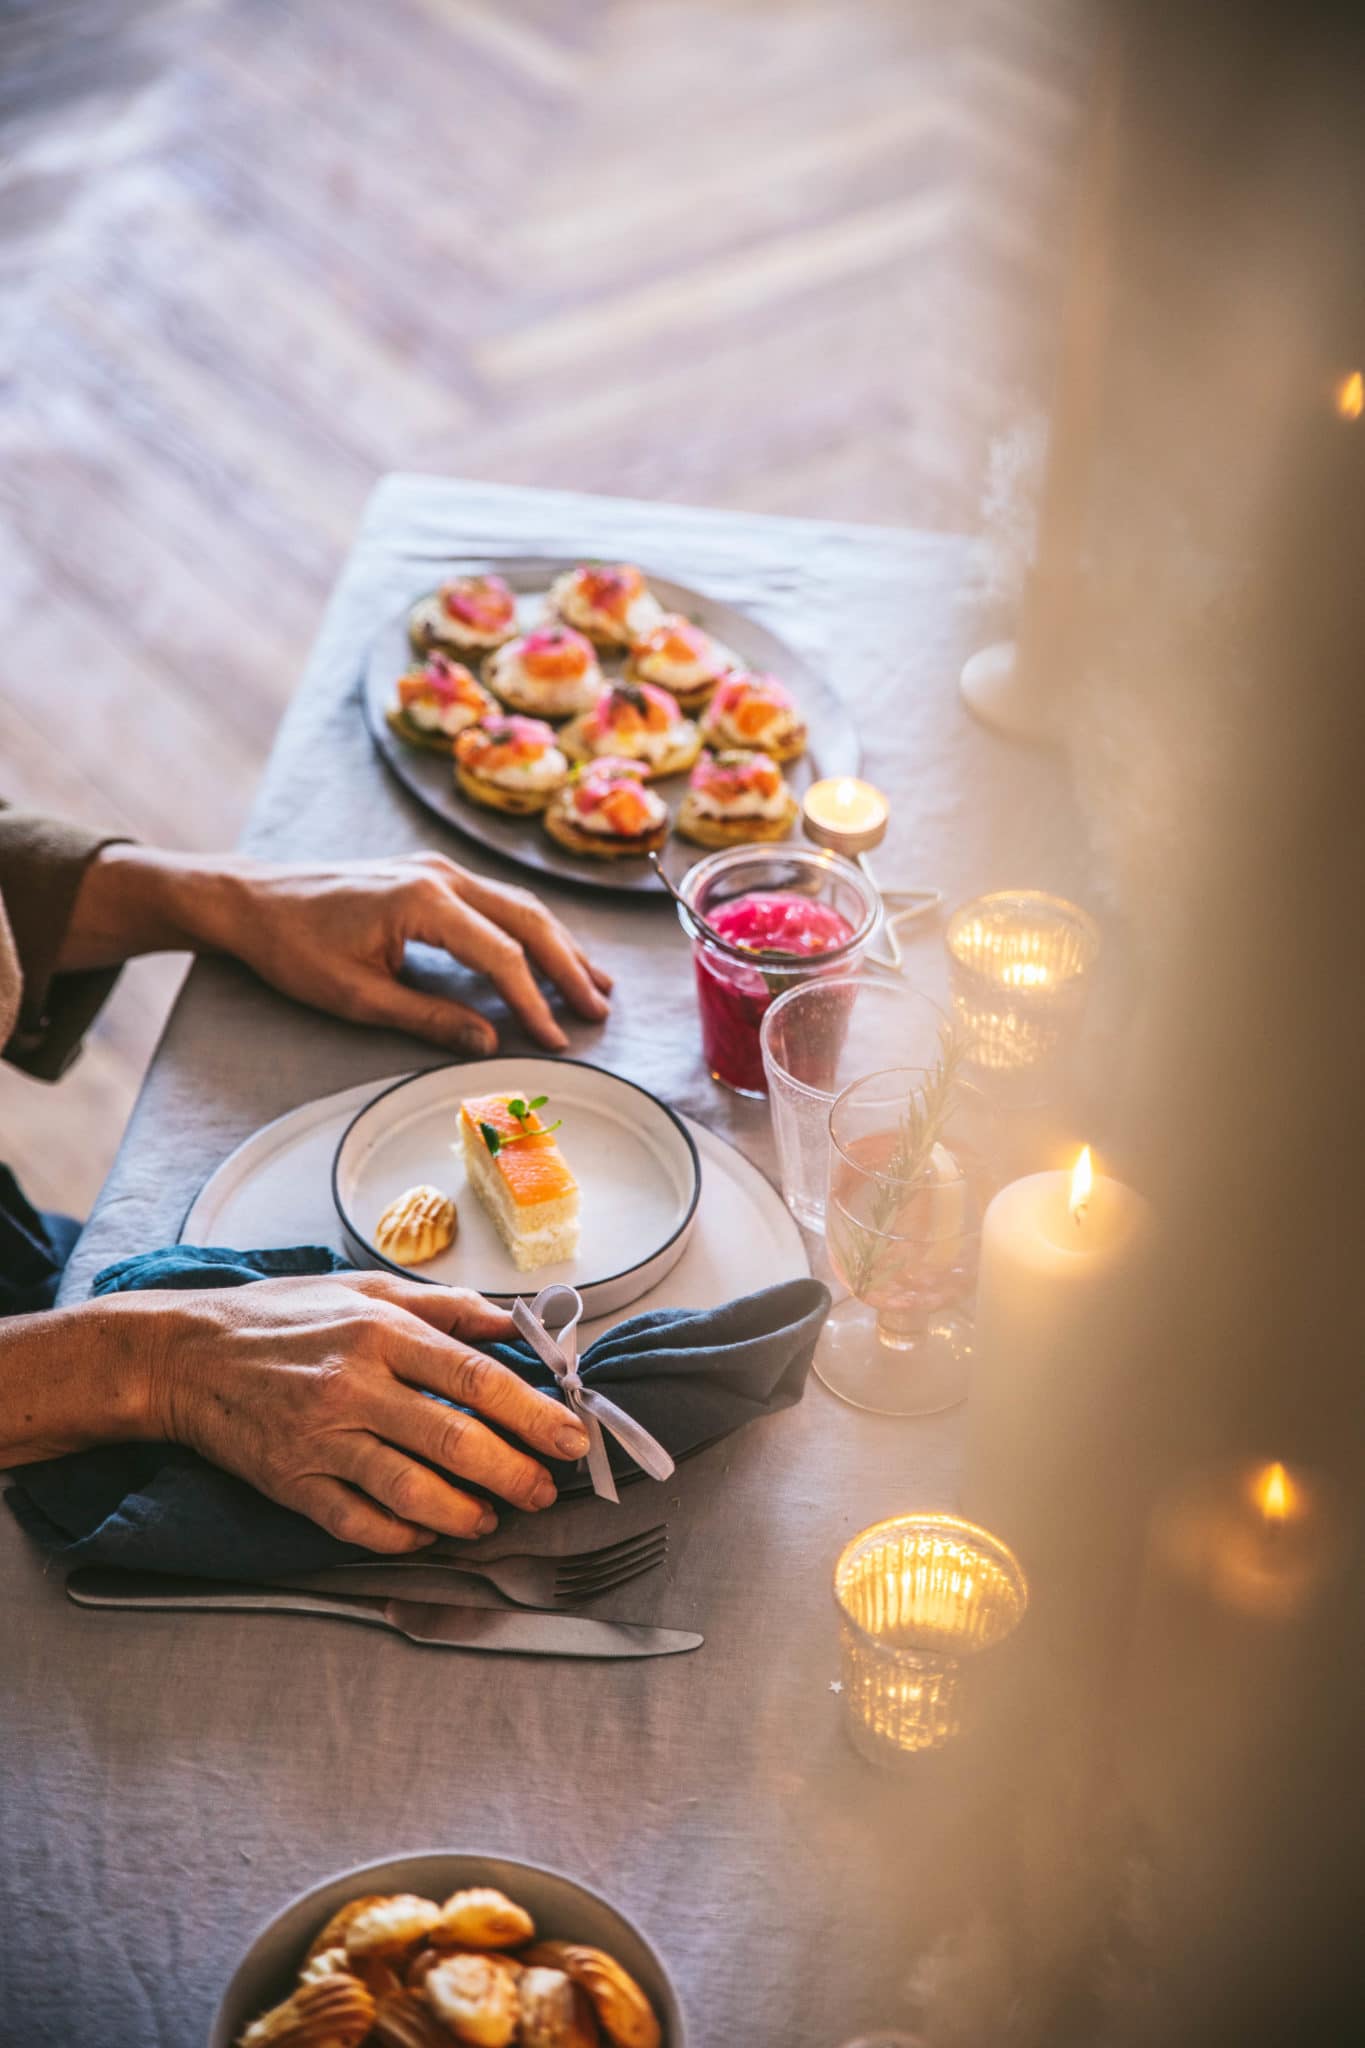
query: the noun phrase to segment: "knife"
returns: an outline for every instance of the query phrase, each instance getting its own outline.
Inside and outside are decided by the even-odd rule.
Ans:
[[[704,1643],[700,1634],[558,1613],[473,1607],[359,1595],[343,1596],[164,1575],[86,1567],[69,1574],[65,1587],[71,1600],[86,1607],[145,1610],[211,1610],[304,1613],[361,1622],[386,1628],[418,1643],[442,1648],[523,1654],[609,1658],[638,1658],[692,1651]]]

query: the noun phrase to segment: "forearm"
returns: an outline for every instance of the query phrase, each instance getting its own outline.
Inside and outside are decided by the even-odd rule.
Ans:
[[[243,915],[244,880],[253,864],[241,858],[179,854],[120,843],[104,848],[87,868],[57,961],[60,972],[71,972],[113,966],[139,955],[161,951],[229,951],[230,934]]]
[[[0,1470],[119,1439],[146,1440],[164,1433],[158,1421],[156,1392],[176,1313],[172,1299],[150,1293],[106,1298],[46,1313],[0,1319]]]

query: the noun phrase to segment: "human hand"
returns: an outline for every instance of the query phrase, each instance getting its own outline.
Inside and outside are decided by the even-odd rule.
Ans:
[[[151,1291],[113,1298],[119,1307],[142,1312],[151,1348],[150,1433],[189,1446],[282,1504],[310,1517],[342,1541],[389,1554],[421,1549],[438,1535],[480,1537],[496,1527],[495,1511],[455,1482],[471,1479],[517,1507],[534,1511],[554,1503],[554,1481],[537,1458],[507,1443],[482,1421],[426,1397],[427,1388],[511,1430],[533,1452],[563,1460],[583,1455],[588,1439],[576,1417],[476,1348],[479,1342],[513,1335],[512,1317],[471,1292],[369,1273],[256,1282],[240,1288],[169,1294]]]
[[[398,978],[409,939],[445,948],[456,960],[487,975],[536,1041],[556,1051],[568,1042],[535,976],[540,972],[556,986],[579,1015],[599,1022],[607,1013],[611,977],[589,960],[566,927],[530,891],[477,877],[438,853],[317,864],[271,863],[233,857],[203,860],[117,844],[105,849],[86,873],[60,963],[63,968],[103,965],[137,952],[184,945],[233,954],[284,994],[354,1022],[393,1026],[466,1055],[489,1054],[498,1043],[493,1025],[462,1002],[412,989]]]

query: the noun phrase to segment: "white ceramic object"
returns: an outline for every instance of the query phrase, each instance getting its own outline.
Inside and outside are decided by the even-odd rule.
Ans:
[[[987,646],[970,657],[961,671],[960,691],[968,710],[980,721],[1006,736],[1037,741],[1049,741],[1054,735],[1051,707],[1039,699],[1037,691],[1027,686],[1017,660],[1016,642],[1004,641]]]
[[[298,1107],[249,1136],[214,1172],[193,1202],[180,1234],[181,1243],[259,1248],[315,1244],[346,1252],[330,1189],[331,1167],[340,1139],[356,1115],[386,1084],[372,1081]],[[705,1127],[683,1118],[703,1164],[706,1193],[678,1264],[631,1304],[636,1313],[655,1307],[705,1308],[806,1273],[810,1270],[801,1234],[778,1193],[755,1166]],[[584,1332],[585,1345],[611,1318],[599,1308]]]
[[[684,2019],[676,1992],[656,1951],[619,1909],[575,1880],[542,1866],[476,1853],[434,1851],[403,1856],[346,1870],[292,1900],[257,1933],[227,1987],[213,2023],[208,2048],[230,2048],[248,2022],[289,1995],[310,1940],[340,1906],[361,1895],[408,1893],[441,1901],[460,1888],[492,1886],[521,1904],[533,1917],[538,1938],[579,1941],[604,1950],[628,1970],[648,1996],[661,2023],[664,2048],[685,2048]]]
[[[487,1060],[460,1063],[414,1075],[383,1090],[356,1116],[338,1146],[332,1174],[333,1196],[349,1249],[356,1260],[435,1284],[466,1287],[502,1303],[559,1281],[579,1289],[588,1316],[609,1314],[631,1303],[669,1273],[686,1248],[701,1194],[701,1168],[695,1144],[677,1116],[647,1091],[599,1067],[569,1059],[499,1055]],[[563,1120],[557,1137],[581,1189],[580,1249],[575,1259],[522,1272],[466,1178],[459,1128],[459,1105],[464,1098],[512,1091],[528,1100],[547,1095],[546,1120]],[[407,1188],[432,1184],[455,1200],[459,1221],[455,1240],[446,1251],[415,1269],[394,1265],[375,1248],[374,1230],[382,1214]]]

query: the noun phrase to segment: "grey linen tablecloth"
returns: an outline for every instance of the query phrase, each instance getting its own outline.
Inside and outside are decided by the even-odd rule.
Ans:
[[[560,1866],[618,1901],[657,1944],[679,1983],[695,2048],[746,2042],[828,2045],[903,2017],[907,1973],[941,1906],[934,1845],[953,1824],[921,1783],[890,1781],[856,1758],[842,1732],[830,1567],[847,1536],[887,1512],[953,1501],[960,1416],[904,1425],[850,1412],[813,1381],[803,1403],[684,1465],[668,1488],[632,1488],[621,1509],[575,1504],[531,1532],[532,1544],[575,1549],[667,1515],[672,1547],[668,1569],[603,1602],[601,1611],[705,1631],[706,1647],[692,1657],[616,1665],[447,1656],[356,1628],[262,1616],[98,1616],[75,1609],[8,1517],[0,1518],[1,2041],[177,2048],[203,2041],[216,1998],[250,1933],[294,1892],[351,1862],[424,1846],[480,1848]],[[244,844],[259,855],[328,857],[439,845],[474,865],[494,866],[411,803],[373,755],[358,708],[358,667],[375,627],[436,576],[442,554],[622,554],[748,609],[819,662],[856,709],[868,770],[895,804],[881,879],[940,885],[949,899],[1019,881],[1084,894],[1079,831],[1056,763],[975,729],[961,711],[954,685],[970,636],[971,546],[961,539],[396,476],[378,488],[277,743]],[[432,1058],[398,1035],[355,1029],[289,1004],[231,965],[210,962],[193,971],[64,1288],[76,1300],[105,1262],[173,1239],[197,1187],[230,1149],[264,1121],[317,1095]],[[700,1065],[687,949],[668,909],[550,888],[551,899],[618,979],[612,1018],[602,1030],[571,1024],[572,1052],[613,1067],[719,1131],[772,1173],[766,1109],[722,1094]],[[930,984],[939,974],[937,932],[918,943],[914,971]]]

